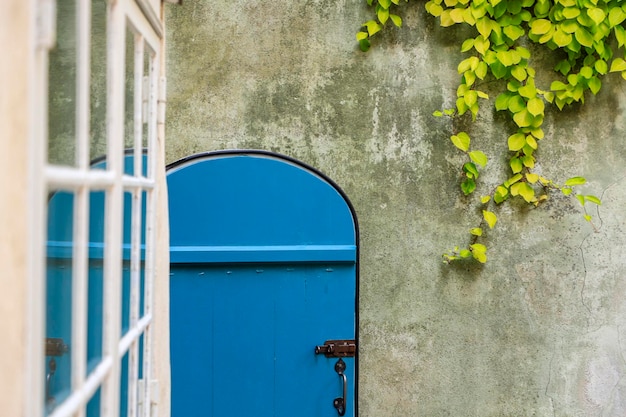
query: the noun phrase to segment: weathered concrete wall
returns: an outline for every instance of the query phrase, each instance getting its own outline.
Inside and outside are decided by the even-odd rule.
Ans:
[[[451,120],[432,118],[432,111],[453,105],[456,95],[459,36],[438,27],[419,2],[405,6],[405,29],[388,31],[366,55],[357,50],[354,33],[370,15],[364,1],[232,1],[191,1],[169,9],[167,160],[172,161],[195,152],[229,148],[263,148],[293,156],[321,169],[343,187],[358,212],[362,243],[360,302],[360,404],[361,416],[626,416],[626,229],[626,148],[622,145],[626,130],[626,90],[620,77],[607,77],[602,93],[588,99],[585,107],[546,117],[546,136],[539,157],[539,171],[559,182],[579,173],[590,180],[583,190],[602,197],[604,203],[595,215],[599,231],[594,234],[575,203],[559,195],[538,210],[507,203],[499,211],[500,224],[489,233],[490,261],[485,267],[469,263],[444,266],[439,256],[453,245],[467,243],[468,229],[476,224],[477,214],[457,188],[461,156],[447,139],[458,128],[469,129],[474,141],[495,161],[506,160],[507,119],[485,107],[475,125],[456,126]],[[496,161],[485,169],[484,190],[503,180],[504,169]]]

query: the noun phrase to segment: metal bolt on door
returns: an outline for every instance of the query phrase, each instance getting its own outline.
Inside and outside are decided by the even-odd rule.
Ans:
[[[228,416],[327,417],[356,415],[357,377],[357,338],[358,238],[356,218],[348,200],[338,187],[322,174],[293,159],[262,151],[226,151],[191,156],[169,166],[167,175],[170,213],[172,417]]]

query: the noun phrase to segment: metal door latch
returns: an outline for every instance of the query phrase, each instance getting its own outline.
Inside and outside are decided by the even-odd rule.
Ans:
[[[48,364],[48,372],[46,376],[45,388],[46,396],[46,401],[49,406],[54,406],[55,398],[51,394],[52,379],[57,369],[57,365],[55,357],[61,357],[69,351],[69,348],[65,342],[60,338],[45,338],[45,355],[50,357]]]
[[[327,340],[324,344],[315,347],[315,354],[323,354],[327,357],[335,357],[339,358],[344,357],[354,357],[356,353],[356,340]]]
[[[45,356],[55,356],[57,357],[62,356],[69,351],[67,344],[60,338],[46,338],[45,345],[46,352]]]

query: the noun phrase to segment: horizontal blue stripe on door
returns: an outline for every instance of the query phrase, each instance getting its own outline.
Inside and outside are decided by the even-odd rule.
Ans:
[[[356,262],[356,245],[275,245],[271,246],[170,246],[170,263],[214,263],[269,262],[273,263],[280,262]]]

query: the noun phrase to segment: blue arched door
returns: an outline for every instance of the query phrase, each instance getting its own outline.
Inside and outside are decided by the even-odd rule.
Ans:
[[[342,191],[322,174],[299,162],[279,155],[257,151],[230,151],[195,155],[170,165],[167,174],[170,213],[172,412],[173,417],[228,416],[327,417],[356,415],[357,375],[356,359],[358,236],[354,212]]]

